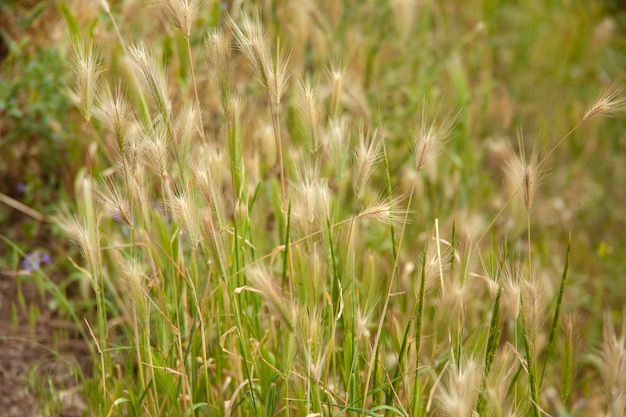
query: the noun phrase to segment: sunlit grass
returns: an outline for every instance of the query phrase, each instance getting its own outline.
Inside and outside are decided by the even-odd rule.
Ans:
[[[601,209],[589,195],[609,197],[597,161],[607,156],[619,179],[625,174],[614,151],[624,140],[619,131],[624,103],[616,60],[619,29],[608,27],[600,6],[529,1],[495,6],[495,2],[305,2],[293,1],[229,10],[191,0],[163,2],[147,10],[129,2],[102,2],[65,9],[75,81],[71,96],[83,119],[80,129],[87,164],[76,180],[76,201],[66,201],[55,221],[80,248],[81,258],[75,260],[97,312],[88,318],[85,340],[94,347],[94,376],[83,388],[91,415],[256,415],[261,416],[356,415],[543,415],[624,415],[626,380],[614,372],[626,357],[623,333],[615,333],[623,296],[604,296],[620,286],[601,270],[623,237],[614,233],[626,221],[619,212],[609,213],[606,224],[586,217]],[[592,290],[591,273],[601,282]],[[610,204],[619,205],[621,190]]]

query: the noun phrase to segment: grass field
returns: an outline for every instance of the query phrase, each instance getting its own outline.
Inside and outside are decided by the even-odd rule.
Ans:
[[[87,367],[69,367],[80,405],[73,405],[77,415],[116,416],[624,416],[626,412],[626,156],[624,73],[626,66],[626,9],[617,1],[388,0],[271,0],[254,2],[101,0],[44,2],[30,7],[11,2],[1,6],[7,29],[1,32],[7,48],[0,81],[1,221],[0,271],[18,287],[29,282],[47,295],[46,305],[26,310],[34,324],[44,308],[67,323],[50,344],[55,353],[59,339],[77,334],[89,350]],[[44,415],[64,415],[66,387],[44,376],[29,384]],[[29,304],[18,290],[16,299],[8,299],[14,329],[0,336],[5,345],[28,337],[18,331],[19,313]]]

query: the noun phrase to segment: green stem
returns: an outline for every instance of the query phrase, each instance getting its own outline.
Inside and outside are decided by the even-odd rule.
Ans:
[[[559,319],[568,272],[569,266],[571,246],[571,235],[570,235],[567,248],[565,266],[562,274],[559,292],[557,299],[556,307],[552,322],[546,353],[539,382],[539,387],[541,387],[547,363],[556,334],[557,327]]]

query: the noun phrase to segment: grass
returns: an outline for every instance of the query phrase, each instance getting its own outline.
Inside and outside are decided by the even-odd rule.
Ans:
[[[76,177],[75,198],[58,201],[54,222],[81,251],[73,260],[88,291],[84,322],[73,318],[93,348],[94,376],[82,384],[88,415],[342,416],[529,415],[623,415],[626,407],[626,381],[620,371],[625,355],[624,332],[618,334],[623,291],[609,273],[620,261],[623,191],[603,187],[623,177],[623,157],[619,156],[625,102],[620,82],[624,33],[597,3],[450,1],[428,4],[405,2],[284,2],[224,11],[217,2],[163,1],[140,12],[132,1],[60,7],[68,24],[68,66],[75,77],[69,92],[77,113],[73,118],[86,162]]]

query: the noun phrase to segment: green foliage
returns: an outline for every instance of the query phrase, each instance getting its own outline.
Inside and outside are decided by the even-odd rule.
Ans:
[[[63,181],[71,180],[72,172],[75,172],[76,155],[79,151],[72,142],[71,135],[79,126],[72,126],[68,116],[71,106],[66,89],[65,60],[57,47],[42,47],[32,54],[19,50],[15,52],[3,64],[2,80],[0,86],[0,149],[3,155],[3,162],[0,166],[0,180],[3,192],[18,195],[28,204],[40,207],[49,203]]]

